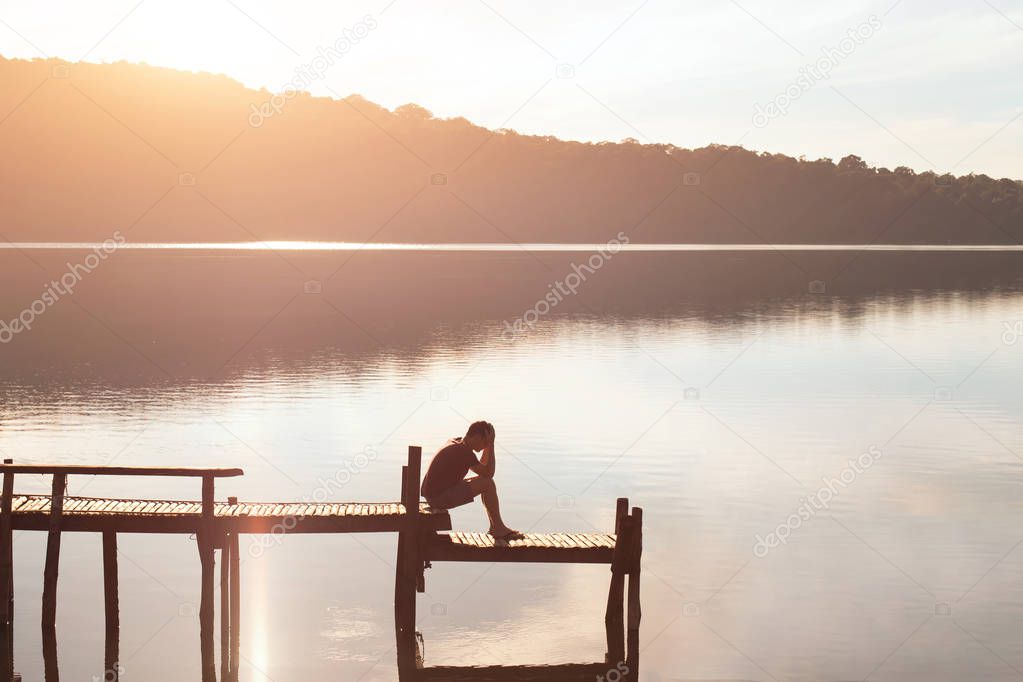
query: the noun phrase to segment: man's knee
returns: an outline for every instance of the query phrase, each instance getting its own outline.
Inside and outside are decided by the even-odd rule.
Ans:
[[[496,485],[493,478],[487,477],[481,477],[481,480],[479,481],[481,492],[492,492],[496,490]]]

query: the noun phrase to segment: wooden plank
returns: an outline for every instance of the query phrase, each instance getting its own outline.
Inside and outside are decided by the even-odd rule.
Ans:
[[[44,679],[48,682],[59,682],[59,675],[57,657],[56,624],[57,586],[59,567],[61,520],[63,500],[66,489],[66,474],[58,473],[53,475],[46,555],[44,567],[44,581],[41,616],[42,642],[44,665]]]
[[[588,534],[573,534],[572,536],[581,546],[595,548],[602,546],[602,543],[599,537]]]
[[[424,559],[431,561],[500,562],[519,563],[569,563],[610,564],[613,556],[613,549],[605,547],[568,547],[551,544],[532,543],[538,536],[531,537],[524,543],[516,541],[510,544],[492,544],[492,539],[482,539],[474,535],[461,533],[433,534],[426,545]]]
[[[216,682],[216,667],[214,647],[214,530],[213,522],[214,488],[215,478],[210,474],[202,478],[202,523],[197,538],[201,564],[201,591],[199,615],[200,625],[200,643],[202,682]]]
[[[416,671],[414,679],[424,682],[495,682],[499,680],[513,680],[517,682],[593,682],[597,680],[614,680],[618,678],[608,675],[608,666],[604,663],[573,664],[506,666],[429,666]]]
[[[14,472],[5,472],[3,478],[2,498],[0,496],[0,612],[0,664],[0,682],[13,682],[14,663],[13,644],[13,532],[12,517],[14,476]],[[12,460],[4,460],[5,464],[10,464]]]
[[[62,532],[99,532],[110,530],[120,533],[173,533],[196,534],[201,524],[201,514],[140,515],[139,514],[84,514],[64,515]],[[292,528],[286,529],[288,533],[346,533],[369,532],[397,532],[406,524],[406,516],[309,517],[297,521]],[[281,517],[239,517],[216,517],[214,526],[217,530],[252,534],[269,533],[280,527]],[[12,524],[14,530],[45,531],[48,526],[48,514],[44,511],[30,513],[13,513]],[[452,529],[450,515],[430,515],[423,518],[422,528],[434,531],[444,531]]]
[[[640,578],[641,568],[643,512],[641,508],[633,507],[631,517],[631,530],[629,560],[629,570],[627,596],[627,644],[626,659],[629,672],[628,680],[639,680],[639,632],[641,617],[640,590]]]
[[[43,465],[1,464],[0,473],[10,472],[17,473],[51,475],[100,475],[123,476],[167,476],[204,477],[211,476],[216,478],[225,477],[234,477],[243,475],[244,471],[239,468],[207,468],[185,467],[144,467],[77,465]]]
[[[115,533],[109,531],[102,534],[103,550],[104,601],[105,630],[104,651],[105,675],[104,680],[115,682],[119,679],[119,612],[117,542]]]
[[[579,548],[575,541],[566,534],[562,533],[555,533],[554,536],[560,540],[565,547],[570,548]]]

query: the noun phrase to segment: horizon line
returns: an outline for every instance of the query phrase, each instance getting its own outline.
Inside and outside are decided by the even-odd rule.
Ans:
[[[594,251],[629,252],[748,252],[771,251],[884,252],[914,251],[922,252],[1023,252],[1023,244],[908,244],[888,243],[882,244],[746,243],[624,243],[614,240],[605,243],[563,242],[512,243],[500,242],[357,242],[294,240],[227,242],[127,242],[118,244],[110,240],[106,242],[0,242],[0,250],[123,250],[240,251],[299,251],[320,252],[369,250],[374,251],[506,252],[581,252]]]

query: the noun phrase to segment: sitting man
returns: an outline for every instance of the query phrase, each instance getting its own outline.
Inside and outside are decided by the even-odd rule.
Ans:
[[[431,507],[437,509],[449,509],[467,504],[480,494],[490,522],[489,533],[498,540],[508,541],[521,538],[522,534],[506,526],[501,518],[498,497],[493,477],[496,469],[495,450],[496,432],[492,424],[485,421],[476,421],[470,425],[464,437],[450,439],[433,457],[422,483],[422,493]],[[464,478],[470,469],[478,475]],[[482,457],[478,459],[476,453],[482,450]]]

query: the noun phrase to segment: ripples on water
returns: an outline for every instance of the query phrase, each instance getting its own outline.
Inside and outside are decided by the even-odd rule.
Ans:
[[[421,443],[430,451],[476,416],[491,419],[498,427],[498,478],[507,519],[531,531],[609,529],[617,496],[645,507],[643,679],[1004,679],[1008,664],[1023,666],[1019,538],[1023,438],[1019,384],[1023,346],[1006,333],[1023,315],[1023,303],[1012,268],[974,263],[934,274],[925,262],[892,269],[889,261],[740,261],[668,254],[655,261],[618,260],[527,333],[509,338],[501,332],[567,271],[567,261],[433,260],[447,255],[361,255],[340,269],[338,257],[246,260],[225,256],[111,261],[40,319],[39,326],[0,349],[4,371],[0,450],[17,460],[242,466],[247,474],[217,489],[244,499],[302,499],[358,452],[371,453],[372,462],[344,487],[348,499],[393,499],[406,444]],[[392,536],[290,537],[256,557],[243,551],[243,679],[394,679]],[[607,567],[444,564],[430,570],[419,605],[428,663],[467,665],[601,660]],[[131,678],[161,682],[198,676],[198,562],[193,542],[175,536],[122,539],[122,649]],[[63,670],[101,675],[99,540],[68,534],[62,553],[60,644]],[[37,627],[44,537],[36,533],[17,538],[18,666],[28,679],[41,677]],[[804,499],[873,445],[880,459],[766,557],[754,556],[754,542],[786,521]],[[198,495],[189,483],[71,480],[72,494]],[[12,253],[5,273],[4,320],[32,299],[44,278]],[[479,505],[455,511],[455,527],[480,530],[486,520]],[[840,266],[847,274],[827,280],[826,294],[807,294],[807,280]],[[59,273],[67,254],[53,255],[41,268]],[[324,281],[322,294],[302,294],[307,280]],[[49,489],[42,478],[24,488]]]

